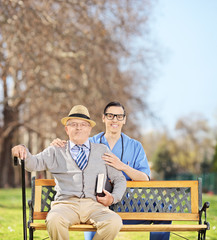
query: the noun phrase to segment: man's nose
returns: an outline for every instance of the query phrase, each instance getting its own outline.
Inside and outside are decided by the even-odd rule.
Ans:
[[[117,116],[114,116],[113,121],[118,121]]]

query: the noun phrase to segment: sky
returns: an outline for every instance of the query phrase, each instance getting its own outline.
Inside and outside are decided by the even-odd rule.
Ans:
[[[188,116],[193,113],[198,113],[203,115],[211,126],[215,125],[217,121],[217,0],[158,0],[153,12],[153,17],[151,25],[151,32],[154,38],[157,42],[160,49],[163,62],[159,63],[157,76],[152,85],[149,96],[149,105],[155,112],[164,125],[170,130],[174,129],[176,121],[181,117]]]

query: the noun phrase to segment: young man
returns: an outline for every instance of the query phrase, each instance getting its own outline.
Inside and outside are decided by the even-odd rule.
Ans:
[[[42,152],[36,155],[31,155],[27,148],[21,145],[15,146],[12,150],[12,155],[25,160],[27,171],[38,171],[47,170],[51,172],[55,178],[57,195],[56,193],[55,200],[52,204],[51,209],[47,216],[46,223],[49,235],[52,240],[65,240],[69,239],[68,228],[71,224],[88,223],[95,225],[97,229],[94,239],[114,239],[118,233],[122,225],[122,221],[119,215],[110,210],[108,206],[121,200],[126,188],[126,182],[125,178],[121,172],[105,163],[102,159],[102,155],[112,152],[104,145],[92,143],[88,140],[92,127],[96,126],[94,121],[90,119],[88,110],[83,105],[77,105],[72,108],[68,116],[62,119],[61,121],[69,138],[66,145],[60,148],[52,146],[48,147]],[[114,186],[111,194],[104,190],[105,197],[98,197],[95,192],[97,177],[101,172],[110,179]]]

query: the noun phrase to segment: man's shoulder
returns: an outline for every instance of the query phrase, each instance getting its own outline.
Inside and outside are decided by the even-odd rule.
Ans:
[[[66,151],[67,145],[63,146],[65,147],[53,146],[49,146],[44,149],[43,152],[49,154],[57,154],[63,151]]]
[[[90,142],[91,147],[94,148],[101,149],[99,148],[103,149],[107,149],[107,146],[105,144],[93,142]]]

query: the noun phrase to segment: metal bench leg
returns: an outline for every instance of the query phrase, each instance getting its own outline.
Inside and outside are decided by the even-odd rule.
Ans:
[[[205,240],[206,238],[206,230],[202,230],[198,232],[198,240]]]
[[[29,240],[33,240],[33,238],[34,230],[31,228],[29,228]]]

